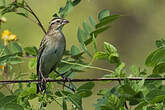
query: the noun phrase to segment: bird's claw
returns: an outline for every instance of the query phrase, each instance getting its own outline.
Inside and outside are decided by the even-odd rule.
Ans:
[[[72,82],[71,83],[71,78],[68,78],[64,76],[65,74],[66,73],[61,74],[55,70],[56,73],[60,76],[61,76],[64,81],[64,84],[63,85],[68,88],[70,89],[74,92],[75,92],[75,88]],[[69,86],[65,85],[65,82],[68,82],[69,84]],[[71,88],[71,86],[72,86],[72,87]]]
[[[69,83],[69,87],[68,85],[69,89],[71,89],[73,91],[75,91],[75,89],[72,82],[70,81],[73,79],[69,78],[63,77],[63,80],[68,82]],[[64,83],[65,85],[65,82]]]
[[[42,82],[48,82],[46,81],[51,79],[43,77],[41,81]]]

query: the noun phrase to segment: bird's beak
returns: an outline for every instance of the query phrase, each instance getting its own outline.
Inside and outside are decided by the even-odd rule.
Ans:
[[[66,24],[70,22],[69,21],[65,19],[64,18],[62,24]]]

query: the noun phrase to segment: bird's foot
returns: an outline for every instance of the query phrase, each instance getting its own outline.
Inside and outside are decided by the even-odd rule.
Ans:
[[[68,82],[69,84],[68,88],[72,90],[74,93],[75,91],[75,87],[72,82],[71,80],[73,80],[71,78],[63,77],[62,77],[64,81]],[[64,83],[65,85],[65,82]]]
[[[65,74],[66,73],[61,74],[55,70],[56,73],[60,76],[61,76],[64,81],[63,87],[64,86],[68,88],[74,92],[75,92],[75,87],[71,80],[71,78],[68,78],[64,76]],[[65,85],[65,82],[68,82],[69,84],[69,86]]]
[[[48,82],[46,81],[51,79],[49,78],[47,78],[43,77],[41,81],[42,82]]]

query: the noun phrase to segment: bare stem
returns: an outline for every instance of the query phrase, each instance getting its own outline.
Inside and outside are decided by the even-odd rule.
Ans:
[[[8,64],[6,64],[4,68],[4,72],[6,75],[6,80],[8,80]]]
[[[25,0],[25,4],[28,9],[27,11],[28,11],[35,17],[38,22],[38,24],[41,28],[44,33],[46,34],[46,31],[41,22],[37,16],[32,9]]]
[[[68,64],[76,65],[81,66],[87,68],[95,69],[108,72],[111,73],[115,72],[114,71],[107,69],[94,66],[89,65],[85,65],[77,63],[74,63],[62,60],[61,62]]]

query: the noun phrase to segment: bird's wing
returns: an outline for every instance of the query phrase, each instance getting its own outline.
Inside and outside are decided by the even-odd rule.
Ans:
[[[37,61],[37,73],[39,76],[39,70],[40,62],[40,58],[42,54],[43,50],[44,52],[45,46],[47,41],[45,37],[44,37],[41,42],[40,47],[38,52]]]

